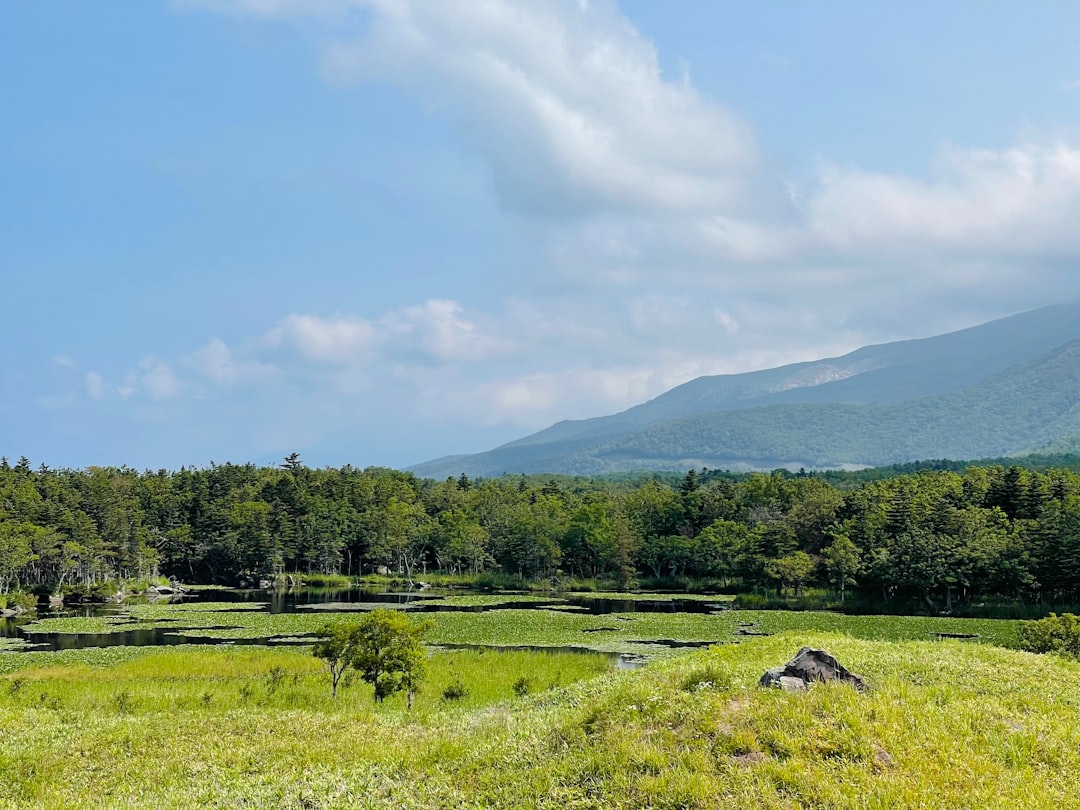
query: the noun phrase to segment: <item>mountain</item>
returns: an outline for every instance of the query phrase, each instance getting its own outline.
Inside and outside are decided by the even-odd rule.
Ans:
[[[924,458],[977,458],[1044,449],[1067,451],[1080,446],[1080,306],[1080,302],[1042,308],[940,336],[864,347],[843,356],[742,374],[701,377],[680,385],[652,400],[611,416],[563,422],[485,453],[439,459],[411,468],[419,475],[441,477],[465,472],[471,476],[526,472],[590,474],[632,469],[684,470],[691,467],[769,469],[781,466],[831,467],[888,464]]]

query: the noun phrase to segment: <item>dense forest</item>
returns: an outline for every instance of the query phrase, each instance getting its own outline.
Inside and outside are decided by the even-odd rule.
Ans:
[[[1080,475],[1067,469],[1034,470],[996,465],[914,471],[876,480],[845,480],[782,471],[741,475],[690,471],[684,476],[623,478],[619,480],[523,477],[471,480],[464,476],[435,481],[384,468],[308,468],[293,454],[277,467],[227,464],[172,472],[93,467],[83,470],[33,468],[28,460],[0,461],[0,591],[89,588],[130,579],[173,576],[187,582],[230,584],[289,572],[360,575],[383,569],[410,580],[433,572],[510,575],[534,581],[594,578],[627,586],[637,582],[694,582],[732,591],[798,593],[812,585],[849,598],[854,594],[884,602],[914,600],[939,610],[986,595],[1049,604],[1076,603],[1080,578]]]

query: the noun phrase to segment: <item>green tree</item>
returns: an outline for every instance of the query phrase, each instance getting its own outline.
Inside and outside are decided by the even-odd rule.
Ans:
[[[846,586],[856,584],[854,576],[858,571],[860,563],[858,549],[847,535],[841,534],[835,536],[834,541],[822,550],[822,560],[831,582],[839,587],[841,595],[841,603],[845,600]]]
[[[36,534],[45,530],[28,523],[19,523],[12,521],[0,521],[0,594],[7,592],[12,585],[18,587],[18,577],[23,567],[33,560],[32,542]]]
[[[346,670],[352,665],[356,652],[359,638],[357,623],[326,624],[319,632],[320,638],[314,645],[313,655],[323,660],[328,666],[332,680],[332,696],[336,700],[338,686]]]
[[[435,625],[429,620],[413,621],[401,612],[383,609],[376,609],[362,617],[355,625],[355,637],[351,663],[365,681],[373,685],[375,702],[381,702],[387,697],[403,689],[407,690],[408,702],[411,708],[414,693],[423,677],[427,655],[422,639]]]
[[[802,584],[814,571],[814,561],[808,554],[802,551],[797,551],[776,559],[770,560],[767,566],[767,573],[780,582],[781,591],[786,586],[792,586],[796,596],[800,596],[802,592]]]
[[[698,563],[710,575],[719,577],[726,587],[732,579],[745,575],[755,562],[747,559],[753,555],[755,549],[751,530],[743,524],[729,520],[717,519],[703,530],[696,539],[695,546]]]

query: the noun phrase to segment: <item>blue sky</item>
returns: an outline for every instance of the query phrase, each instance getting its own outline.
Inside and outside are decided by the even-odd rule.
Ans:
[[[408,465],[441,455],[482,450],[558,421],[618,411],[701,374],[736,372],[841,353],[867,343],[929,335],[1080,295],[1080,8],[1072,2],[745,3],[572,0],[114,0],[107,4],[37,1],[0,3],[0,275],[4,305],[0,326],[0,453],[57,466],[120,464],[154,468],[228,461],[269,463],[295,450],[310,464]]]

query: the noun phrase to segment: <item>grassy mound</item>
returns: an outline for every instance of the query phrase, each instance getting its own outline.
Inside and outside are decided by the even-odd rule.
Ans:
[[[353,807],[1056,808],[1074,807],[1080,791],[1080,664],[965,642],[867,641],[844,636],[791,633],[658,661],[642,671],[589,675],[602,669],[588,655],[513,658],[527,653],[444,653],[434,656],[425,701],[412,715],[393,702],[376,708],[359,684],[335,704],[312,659],[292,650],[210,649],[98,652],[90,661],[66,654],[10,657],[29,662],[0,679],[0,807],[141,807],[164,804],[188,807]],[[864,694],[845,686],[818,686],[803,695],[761,690],[755,684],[763,669],[785,662],[805,643],[826,648],[874,687]],[[442,682],[465,684],[467,700],[442,699]],[[530,689],[514,688],[524,677]]]

